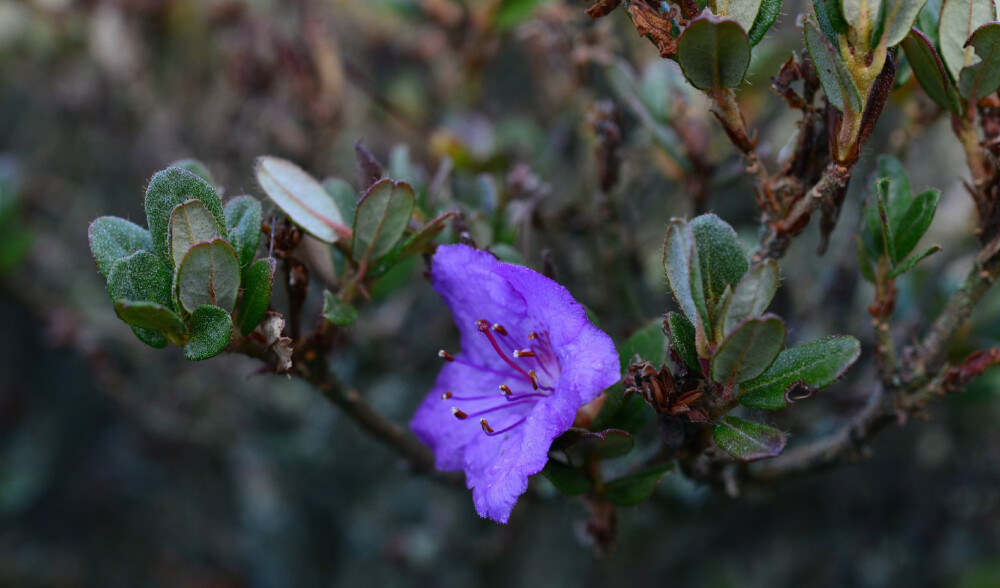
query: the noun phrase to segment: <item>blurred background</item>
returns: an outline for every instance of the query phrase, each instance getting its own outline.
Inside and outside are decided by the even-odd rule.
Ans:
[[[617,547],[599,556],[582,530],[588,514],[582,500],[562,498],[541,478],[505,527],[477,518],[468,492],[406,472],[399,460],[301,382],[257,374],[255,361],[234,355],[191,364],[175,346],[161,352],[144,346],[117,320],[87,248],[87,222],[102,214],[144,222],[142,197],[148,177],[177,159],[193,156],[206,162],[226,195],[261,194],[252,176],[254,158],[265,153],[290,158],[318,177],[340,176],[357,186],[354,145],[359,139],[380,159],[435,194],[441,208],[462,209],[474,240],[540,270],[546,251],[557,275],[617,341],[674,306],[663,279],[660,250],[666,219],[712,209],[738,228],[749,249],[758,237],[751,185],[703,101],[618,12],[594,22],[578,0],[0,0],[0,485],[0,586],[193,586],[688,586],[999,586],[1000,574],[1000,406],[995,373],[931,408],[928,420],[891,429],[876,440],[870,460],[733,499],[668,475],[650,503],[620,511]],[[857,336],[870,356],[869,287],[858,280],[853,238],[875,153],[892,152],[906,163],[915,189],[940,188],[944,198],[928,238],[946,249],[900,281],[900,341],[911,341],[966,272],[974,249],[974,211],[960,183],[965,169],[958,143],[914,83],[902,75],[856,174],[829,252],[817,258],[815,226],[796,241],[782,265],[783,284],[773,308],[789,321],[790,344],[838,332]],[[423,278],[423,261],[414,259],[385,276],[355,325],[338,337],[334,360],[338,373],[391,419],[405,423],[435,378],[438,348],[455,348],[456,336],[447,311]],[[769,78],[802,42],[794,19],[804,8],[789,1],[777,26],[757,49],[740,98],[771,162],[794,131],[796,118],[769,89]],[[801,442],[831,431],[862,404],[874,369],[864,359],[844,382],[790,410],[761,416]],[[994,292],[959,339],[955,354],[997,343],[1000,303]],[[322,287],[315,285],[306,308],[318,315]]]

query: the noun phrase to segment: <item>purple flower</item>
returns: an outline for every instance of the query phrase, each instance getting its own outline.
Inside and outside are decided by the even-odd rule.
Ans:
[[[464,470],[478,514],[505,524],[518,497],[527,489],[528,477],[544,468],[552,441],[572,426],[577,410],[619,379],[619,360],[611,338],[590,323],[583,308],[563,286],[527,268],[500,262],[491,254],[462,245],[440,246],[434,256],[431,271],[432,285],[449,306],[460,333],[461,352],[453,356],[444,351],[439,354],[447,361],[430,393],[418,409],[410,425],[418,437],[435,452],[437,469],[451,471]]]

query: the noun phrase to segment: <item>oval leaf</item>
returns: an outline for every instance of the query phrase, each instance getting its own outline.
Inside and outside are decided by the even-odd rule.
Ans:
[[[567,496],[577,496],[586,492],[590,487],[590,481],[581,470],[552,459],[550,459],[541,473],[547,479],[553,484],[560,493]]]
[[[262,228],[262,206],[256,198],[248,195],[241,195],[233,198],[227,202],[224,211],[227,228],[229,232],[229,241],[237,252],[241,268],[249,267],[252,262],[260,243]]]
[[[681,219],[671,219],[666,233],[664,245],[664,267],[670,288],[680,308],[689,321],[697,329],[700,324],[704,330],[708,325],[708,312],[705,300],[704,289],[697,249],[692,231],[688,223]]]
[[[967,41],[966,48],[971,47],[975,51],[976,60],[961,70],[958,85],[959,91],[962,96],[973,101],[992,93],[1000,86],[1000,23],[993,22],[978,28]]]
[[[841,378],[856,361],[860,355],[860,344],[857,339],[847,336],[832,336],[782,351],[769,369],[758,377],[741,384],[739,400],[742,405],[752,408],[767,410],[777,410],[787,406],[786,393],[798,386],[803,386],[809,389],[818,390],[829,386]]]
[[[713,381],[725,384],[740,383],[760,375],[770,366],[784,345],[785,333],[785,325],[781,319],[773,315],[766,315],[762,317],[748,319],[741,324],[721,343],[711,359],[711,376]]]
[[[170,216],[176,206],[193,199],[201,201],[214,218],[218,227],[224,227],[224,216],[221,201],[212,186],[203,179],[188,171],[178,168],[170,168],[155,174],[151,180],[146,192],[144,204],[147,216],[147,223],[151,235],[153,251],[166,263],[172,263],[168,240],[168,232]]]
[[[248,335],[260,322],[267,311],[273,286],[276,270],[276,259],[268,257],[257,261],[248,269],[244,283],[244,289],[237,321],[237,326],[243,335]]]
[[[190,249],[179,267],[177,277],[177,294],[182,307],[190,313],[204,305],[216,306],[230,313],[233,309],[240,284],[239,263],[234,250],[227,242],[221,239],[214,240],[197,244]]]
[[[940,191],[932,189],[917,195],[902,214],[894,231],[895,247],[896,254],[900,258],[905,258],[913,251],[931,224],[940,198]]]
[[[631,451],[635,443],[634,438],[627,431],[616,429],[608,429],[597,432],[575,427],[569,429],[553,442],[552,449],[564,451],[570,455],[574,462],[582,463],[589,459],[594,458],[603,460],[623,456]]]
[[[748,462],[780,455],[787,442],[787,435],[781,431],[769,426],[728,416],[722,418],[718,424],[713,428],[713,437],[718,446],[739,461]]]
[[[197,361],[208,359],[222,352],[229,344],[232,324],[230,315],[224,309],[214,306],[206,305],[197,308],[192,314],[190,322],[191,328],[191,335],[189,341],[184,348],[184,354],[187,359]]]
[[[933,101],[942,107],[957,113],[962,113],[961,104],[956,90],[950,79],[938,54],[930,40],[920,31],[916,29],[912,29],[909,35],[905,37],[901,44],[907,59],[919,84]]]
[[[763,39],[765,35],[775,22],[780,13],[782,3],[781,0],[763,0],[755,20],[748,34],[749,41],[751,46],[755,46]]]
[[[341,213],[345,226],[354,226],[355,211],[358,204],[358,199],[357,192],[346,182],[340,178],[330,177],[323,180],[322,185],[324,189],[333,199]]]
[[[736,285],[723,315],[723,334],[728,335],[745,319],[760,316],[764,312],[776,293],[778,282],[778,267],[776,261],[770,259],[751,268]]]
[[[917,17],[927,0],[887,0],[884,25],[886,46],[891,47],[897,45],[907,36]]]
[[[665,358],[667,346],[667,339],[663,331],[663,323],[661,319],[655,319],[645,326],[633,333],[620,348],[620,361],[623,372],[627,369],[632,360],[637,357],[643,361],[647,361],[658,367],[662,364]]]
[[[164,333],[169,340],[179,345],[183,345],[187,335],[187,328],[181,317],[165,306],[151,302],[139,302],[124,300],[117,300],[114,305],[116,313],[120,319],[131,326]]]
[[[737,22],[744,31],[750,31],[753,26],[761,6],[761,0],[718,0],[716,13],[720,16],[725,16]]]
[[[415,205],[415,198],[411,187],[405,183],[384,179],[373,184],[358,204],[354,226],[354,237],[352,249],[354,259],[360,263],[364,261],[375,261],[390,251],[400,238],[407,227]]]
[[[673,469],[673,464],[664,464],[649,467],[614,480],[608,483],[605,488],[604,497],[607,501],[618,506],[632,506],[646,501],[650,496],[664,476]]]
[[[706,298],[714,304],[721,296],[727,287],[735,284],[742,278],[749,268],[749,263],[741,242],[736,232],[730,225],[714,214],[704,214],[691,221],[690,226],[696,243],[699,263]]]
[[[863,22],[869,23],[869,31],[877,21],[880,16],[882,0],[842,0],[841,5],[844,18],[847,24],[854,28],[860,28]]]
[[[352,324],[356,321],[358,314],[357,309],[353,306],[340,300],[329,290],[324,290],[324,306],[322,312],[323,317],[332,324],[340,326],[348,326]]]
[[[687,367],[697,373],[701,373],[695,342],[695,328],[683,315],[673,312],[669,312],[665,321],[673,349]]]
[[[841,55],[811,21],[806,22],[804,29],[805,43],[827,98],[832,105],[843,112],[861,113],[863,108],[860,92]]]
[[[151,240],[149,232],[136,224],[121,218],[110,216],[96,218],[89,226],[88,236],[91,252],[101,274],[107,279],[112,266],[116,262],[138,251],[151,250]]]
[[[340,209],[318,181],[292,162],[277,157],[265,156],[258,159],[256,170],[257,181],[269,198],[297,225],[312,236],[326,243],[334,243],[340,238],[350,238],[351,231],[345,224]]]
[[[966,47],[966,42],[979,27],[994,20],[996,16],[993,0],[945,0],[942,6],[939,23],[939,41],[942,59],[953,80],[959,80],[962,69],[971,64],[974,59],[972,47]]]
[[[200,200],[190,200],[175,207],[171,214],[169,228],[171,254],[174,268],[178,267],[191,247],[198,243],[222,237],[211,214]]]
[[[726,87],[736,87],[742,83],[749,64],[750,54],[750,43],[746,33],[736,22],[716,17],[707,11],[690,23],[677,40],[677,60],[686,79],[695,87],[702,90]]]
[[[159,257],[148,251],[138,251],[114,263],[108,275],[107,290],[112,301],[151,302],[169,307],[171,274],[169,269],[161,262]],[[141,341],[155,348],[161,348],[167,346],[167,340],[163,334],[158,331],[132,326],[132,330]]]
[[[215,186],[215,182],[210,170],[204,163],[197,159],[191,158],[186,158],[171,163],[168,167],[174,167],[186,170],[196,175],[211,185]]]

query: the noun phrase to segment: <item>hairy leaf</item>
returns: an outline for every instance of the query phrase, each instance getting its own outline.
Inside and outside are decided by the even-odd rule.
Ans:
[[[187,335],[187,328],[183,320],[175,313],[166,306],[152,302],[144,302],[124,300],[117,300],[114,305],[116,313],[121,320],[132,326],[165,334],[170,341],[180,345],[185,342]]]
[[[776,21],[780,13],[782,2],[781,0],[763,0],[753,24],[748,33],[748,36],[751,46],[756,46],[763,38]]]
[[[177,272],[177,295],[182,307],[189,312],[205,305],[217,306],[229,313],[233,310],[240,284],[240,270],[236,254],[232,247],[223,239],[214,240],[197,244],[188,251]]]
[[[174,268],[179,267],[189,249],[198,243],[221,237],[221,233],[212,215],[200,200],[190,200],[176,206],[171,214],[169,226],[169,235],[172,263]]]
[[[616,506],[630,506],[639,504],[648,500],[664,475],[673,470],[673,464],[662,464],[645,468],[641,470],[611,481],[605,486],[604,498]]]
[[[669,332],[671,344],[688,368],[698,373],[701,373],[695,341],[695,328],[681,313],[669,312],[665,321]]]
[[[354,234],[351,253],[356,261],[375,261],[390,251],[400,239],[407,227],[415,205],[415,198],[411,187],[406,183],[383,179],[374,184],[362,198],[358,205],[354,225]]]
[[[248,335],[260,322],[267,311],[272,291],[277,265],[275,258],[268,257],[259,260],[247,270],[243,286],[243,294],[238,315],[237,326],[243,335]]]
[[[216,306],[204,305],[195,309],[190,320],[191,332],[189,340],[184,349],[184,354],[187,359],[197,361],[208,359],[222,352],[228,345],[230,340],[232,325],[231,316],[224,310]]]
[[[746,33],[736,22],[718,18],[706,11],[690,23],[677,40],[677,60],[686,79],[695,87],[702,90],[726,87],[736,87],[742,83],[749,64],[750,56],[750,43]]]
[[[1000,23],[993,22],[979,27],[967,41],[966,48],[970,47],[974,50],[976,58],[960,72],[958,87],[961,95],[970,100],[975,100],[993,93],[1000,85]]]
[[[340,326],[348,326],[352,324],[356,321],[358,314],[357,308],[347,303],[341,302],[330,290],[324,290],[324,304],[322,312],[323,317],[332,324]]]
[[[778,356],[770,367],[761,375],[740,385],[739,403],[751,408],[767,410],[776,410],[787,406],[786,393],[799,386],[812,390],[818,390],[829,386],[842,377],[857,360],[861,351],[860,344],[857,339],[847,336],[832,336],[784,350]]]
[[[939,20],[939,40],[942,59],[953,80],[960,80],[960,71],[974,61],[973,48],[966,46],[966,42],[978,28],[996,18],[995,6],[992,0],[944,0]]]
[[[805,43],[827,98],[832,105],[843,112],[861,113],[863,109],[862,96],[848,68],[839,52],[816,27],[811,21],[807,21],[804,28]]]
[[[171,255],[168,238],[170,216],[176,206],[193,199],[201,201],[214,218],[217,226],[221,228],[225,226],[224,216],[221,201],[214,189],[208,182],[188,171],[178,168],[170,168],[155,174],[148,185],[145,197],[145,207],[153,251],[167,264],[171,264]]]
[[[690,225],[697,247],[698,257],[706,298],[714,304],[718,301],[726,288],[737,283],[748,270],[749,263],[741,242],[734,229],[715,214],[704,214],[691,221]]]
[[[912,29],[909,35],[904,38],[901,44],[907,59],[919,84],[933,101],[942,107],[956,113],[961,113],[963,109],[956,90],[936,50],[930,40],[920,30]]]
[[[247,195],[234,197],[226,203],[224,210],[226,225],[229,232],[229,242],[237,252],[241,268],[249,268],[260,244],[262,229],[262,207],[260,202],[254,197]]]
[[[723,315],[723,333],[728,336],[744,319],[760,316],[766,309],[775,295],[778,285],[778,268],[776,260],[770,259],[751,268],[736,285]]]
[[[337,204],[318,181],[292,162],[272,156],[265,156],[258,159],[256,170],[256,178],[261,187],[267,195],[292,221],[306,232],[323,242],[333,243],[342,238],[350,238],[352,232],[345,224],[342,213]]]
[[[728,416],[722,418],[718,424],[713,428],[713,436],[718,446],[732,456],[741,461],[748,462],[779,455],[783,450],[787,442],[787,435],[778,429],[759,423],[748,421],[735,417]]]
[[[112,266],[118,261],[136,252],[151,249],[151,241],[149,232],[136,224],[121,218],[110,216],[96,218],[89,226],[88,235],[91,252],[101,274],[107,279]]]
[[[766,315],[762,317],[747,319],[722,341],[711,360],[711,376],[713,381],[720,383],[740,383],[760,375],[772,364],[784,344],[785,334],[785,326],[782,320],[774,315]]]

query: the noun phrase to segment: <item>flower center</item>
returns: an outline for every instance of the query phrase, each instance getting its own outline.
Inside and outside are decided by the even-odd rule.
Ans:
[[[461,357],[457,358],[442,349],[438,355],[447,361],[457,362],[475,369],[503,377],[505,381],[499,385],[499,394],[457,395],[450,391],[442,393],[442,400],[452,400],[474,402],[477,410],[468,413],[455,406],[451,408],[452,414],[461,421],[471,418],[478,418],[483,432],[490,436],[503,434],[523,424],[533,405],[554,392],[560,369],[558,359],[552,348],[548,333],[530,332],[524,341],[519,340],[500,324],[481,319],[475,322],[479,333],[486,337],[493,350],[502,361],[501,365],[492,367],[475,364]],[[495,428],[488,422],[487,414],[500,424]]]

